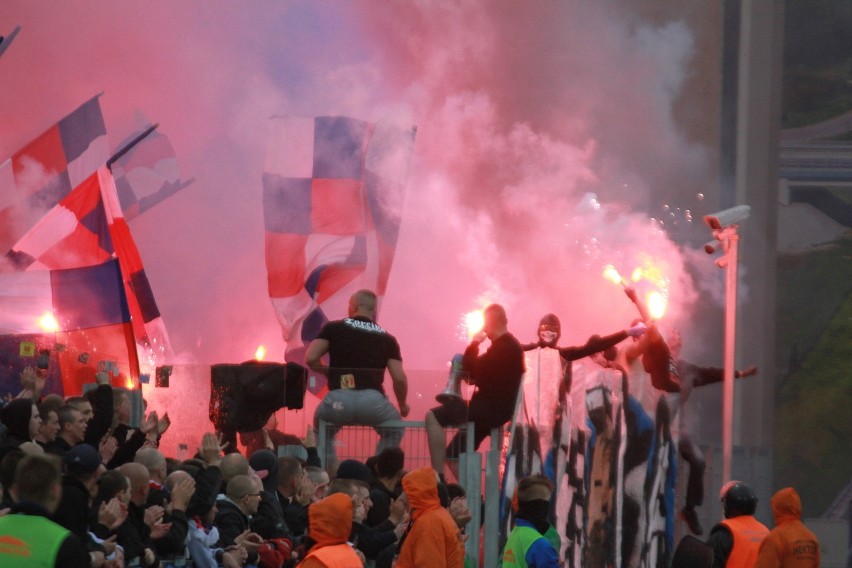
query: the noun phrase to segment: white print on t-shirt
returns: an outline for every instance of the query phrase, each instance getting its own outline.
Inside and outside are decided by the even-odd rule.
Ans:
[[[386,333],[382,328],[373,322],[369,322],[350,318],[347,318],[342,321],[347,325],[360,329],[364,331],[375,333]]]

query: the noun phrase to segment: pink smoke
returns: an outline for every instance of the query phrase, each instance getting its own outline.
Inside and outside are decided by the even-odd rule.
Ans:
[[[398,337],[408,369],[443,370],[452,354],[465,346],[457,331],[461,316],[485,301],[506,304],[512,330],[521,341],[532,341],[539,317],[551,311],[563,318],[563,345],[582,343],[591,334],[623,329],[636,314],[620,289],[600,276],[606,263],[628,272],[648,256],[670,277],[667,323],[682,324],[696,296],[681,250],[667,235],[675,215],[652,222],[649,212],[697,207],[695,195],[708,192],[707,152],[681,131],[674,110],[690,72],[694,33],[681,18],[657,14],[651,19],[630,4],[611,2],[383,2],[210,5],[200,3],[42,4],[20,1],[0,5],[0,22],[20,23],[24,28],[0,62],[1,157],[5,157],[96,92],[104,91],[102,102],[112,145],[135,129],[134,112],[139,108],[171,138],[184,176],[198,181],[132,222],[131,226],[179,360],[184,363],[236,362],[251,358],[259,344],[267,346],[267,360],[281,360],[285,347],[266,292],[261,185],[267,121],[273,114],[348,114],[368,120],[389,119],[418,129],[398,249],[379,322]]]

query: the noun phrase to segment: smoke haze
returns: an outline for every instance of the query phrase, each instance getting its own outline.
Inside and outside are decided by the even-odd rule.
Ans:
[[[379,322],[398,337],[408,369],[441,369],[467,342],[460,329],[462,315],[491,301],[506,305],[511,329],[522,342],[533,341],[539,317],[553,311],[563,320],[563,345],[582,343],[592,333],[610,333],[627,326],[636,313],[619,287],[600,276],[605,265],[613,264],[627,277],[636,266],[655,267],[665,276],[670,303],[665,324],[683,325],[697,297],[690,264],[704,271],[709,262],[689,262],[676,243],[693,237],[691,217],[700,218],[703,195],[712,196],[708,151],[680,129],[674,110],[691,71],[695,32],[678,16],[649,18],[630,2],[383,1],[382,2],[120,3],[39,3],[12,0],[0,4],[0,32],[22,24],[22,31],[0,61],[0,155],[3,159],[98,91],[112,146],[139,127],[138,110],[158,124],[175,147],[183,176],[198,181],[132,221],[131,226],[179,362],[220,363],[248,360],[262,343],[272,360],[283,358],[284,343],[266,292],[261,181],[270,116],[344,114],[367,120],[387,120],[418,128],[396,256]]]

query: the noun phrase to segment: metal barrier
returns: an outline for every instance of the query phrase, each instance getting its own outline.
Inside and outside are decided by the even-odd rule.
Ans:
[[[467,527],[468,540],[465,546],[465,553],[475,566],[479,566],[480,555],[479,538],[482,527],[486,527],[484,534],[484,566],[489,567],[499,566],[499,552],[500,479],[499,470],[502,447],[502,429],[492,429],[490,449],[486,453],[484,463],[482,453],[474,451],[474,423],[468,422],[465,426],[458,428],[445,428],[445,434],[447,441],[460,430],[466,430],[466,446],[460,454],[459,463],[459,483],[465,490],[472,518]],[[355,459],[362,462],[376,454],[380,436],[375,429],[404,428],[404,434],[400,446],[405,453],[405,465],[408,470],[431,466],[424,421],[386,421],[375,427],[359,425],[342,426],[336,433],[333,454],[338,460]],[[317,438],[317,448],[324,467],[327,467],[326,459],[330,452],[328,436],[331,423],[320,420]],[[483,517],[483,483],[485,490],[485,504]]]

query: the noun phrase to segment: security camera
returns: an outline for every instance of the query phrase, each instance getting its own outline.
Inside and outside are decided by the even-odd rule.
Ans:
[[[746,205],[740,205],[712,214],[704,216],[704,221],[711,230],[718,231],[737,223],[747,218],[750,213],[750,206]]]
[[[715,241],[710,241],[703,245],[703,250],[708,254],[712,254],[716,252],[718,244],[717,241],[713,240]]]

